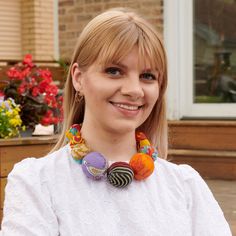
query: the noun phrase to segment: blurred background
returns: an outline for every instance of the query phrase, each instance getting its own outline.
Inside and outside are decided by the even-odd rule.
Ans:
[[[168,54],[169,81],[167,94],[169,133],[169,152],[168,159],[175,163],[186,163],[191,165],[204,177],[220,204],[235,236],[236,234],[236,29],[236,0],[83,0],[12,0],[8,1],[0,0],[0,150],[1,204],[0,219],[1,221],[4,196],[4,191],[7,176],[15,163],[29,156],[39,157],[45,155],[54,145],[60,132],[60,125],[63,121],[62,112],[63,89],[68,69],[77,38],[85,25],[94,17],[105,10],[116,7],[128,7],[137,10],[155,26],[162,36]]]

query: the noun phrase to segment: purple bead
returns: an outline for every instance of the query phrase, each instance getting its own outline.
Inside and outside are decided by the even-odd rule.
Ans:
[[[108,166],[107,160],[105,158],[101,153],[95,152],[90,152],[90,153],[86,155],[83,159],[82,165],[82,169],[86,176],[95,180],[98,180],[102,178]]]

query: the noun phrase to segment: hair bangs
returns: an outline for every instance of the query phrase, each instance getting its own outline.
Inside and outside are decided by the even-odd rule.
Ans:
[[[149,34],[142,32],[142,34],[139,38],[138,44],[137,44],[139,51],[139,61],[140,65],[145,65],[145,67],[158,72],[159,76],[159,82],[161,82],[163,77],[166,70],[165,56],[163,53],[163,49],[160,43],[159,39],[156,38],[156,35],[150,34]]]
[[[101,49],[97,58],[97,62],[102,65],[105,66],[109,64],[116,63],[118,63],[130,53],[133,48],[137,43],[138,39],[138,34],[136,29],[135,28],[134,24],[131,24],[128,31],[126,26],[122,29],[116,34],[111,35],[107,35],[105,40],[103,41]]]

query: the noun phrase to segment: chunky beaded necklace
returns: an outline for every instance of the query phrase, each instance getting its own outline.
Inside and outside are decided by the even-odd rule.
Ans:
[[[92,152],[81,135],[81,125],[75,124],[66,132],[66,136],[69,142],[71,149],[71,155],[75,161],[82,165],[82,169],[86,176],[92,179],[97,180],[107,178],[109,183],[116,187],[124,187],[128,185],[132,182],[133,178],[136,180],[142,180],[147,178],[153,173],[154,169],[154,161],[158,158],[158,153],[156,149],[151,145],[149,141],[146,137],[143,132],[136,132],[136,141],[138,153],[132,156],[129,163],[123,162],[114,162],[112,165],[108,166],[108,162],[104,156],[100,153],[96,152]]]

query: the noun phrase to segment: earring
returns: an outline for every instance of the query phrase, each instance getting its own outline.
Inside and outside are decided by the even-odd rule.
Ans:
[[[75,97],[75,101],[78,103],[82,102],[84,100],[84,96],[83,95],[80,91],[76,91]]]

